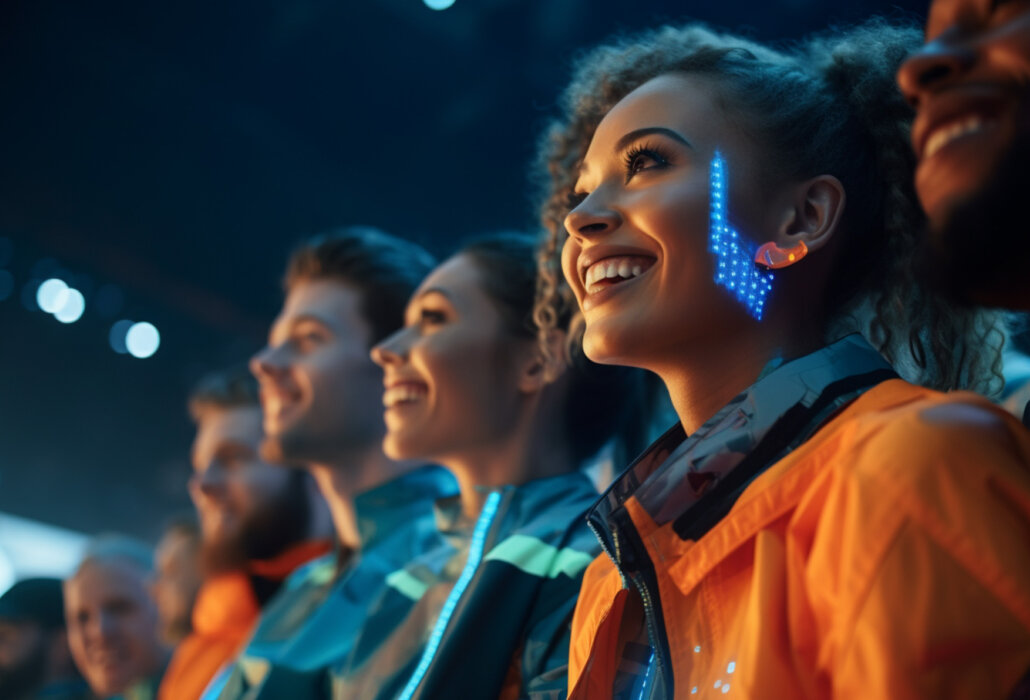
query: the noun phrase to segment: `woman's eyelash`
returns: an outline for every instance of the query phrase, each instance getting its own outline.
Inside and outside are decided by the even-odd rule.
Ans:
[[[627,180],[640,171],[649,169],[653,167],[663,167],[669,163],[669,158],[665,150],[657,146],[645,143],[635,146],[625,153],[624,159],[624,163]],[[654,162],[654,165],[643,167],[637,167],[643,159],[649,159]]]

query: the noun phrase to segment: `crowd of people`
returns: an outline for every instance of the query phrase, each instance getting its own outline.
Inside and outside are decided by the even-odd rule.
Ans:
[[[358,226],[304,240],[285,265],[283,308],[248,366],[213,373],[187,399],[196,428],[189,487],[198,522],[174,522],[154,552],[127,537],[98,537],[68,580],[21,580],[0,598],[0,697],[184,700],[490,698],[1030,698],[1030,433],[1016,414],[992,402],[1005,389],[1002,358],[1010,311],[1030,311],[1030,236],[1020,209],[1030,146],[1030,5],[1022,1],[934,0],[925,32],[877,19],[777,48],[694,24],[664,27],[607,43],[580,57],[541,145],[536,169],[543,234],[497,233],[469,240],[440,262],[405,238]]]

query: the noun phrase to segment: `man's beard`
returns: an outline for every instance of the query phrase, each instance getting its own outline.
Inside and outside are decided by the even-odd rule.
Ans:
[[[988,180],[974,192],[953,204],[943,221],[933,224],[925,241],[921,263],[924,275],[937,289],[953,299],[964,303],[1030,309],[1030,216],[1026,199],[1030,194],[1030,177],[1028,171],[1030,160],[1030,138],[1023,138],[1008,150]]]
[[[27,700],[35,696],[36,692],[41,688],[45,680],[47,660],[47,642],[50,636],[47,632],[43,634],[39,642],[30,655],[15,668],[0,668],[0,698],[7,700]]]
[[[273,558],[306,538],[310,519],[310,507],[306,481],[308,477],[306,473],[291,469],[286,483],[281,491],[250,513],[233,536],[203,543],[201,550],[202,569],[206,575],[246,569],[250,561]]]

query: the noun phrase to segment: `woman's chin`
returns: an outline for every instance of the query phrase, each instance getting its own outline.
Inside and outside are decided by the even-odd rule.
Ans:
[[[585,356],[594,363],[605,365],[623,365],[632,366],[635,364],[630,359],[633,353],[633,343],[627,342],[629,333],[614,332],[615,329],[605,327],[611,325],[604,322],[586,326],[583,338],[583,351]]]

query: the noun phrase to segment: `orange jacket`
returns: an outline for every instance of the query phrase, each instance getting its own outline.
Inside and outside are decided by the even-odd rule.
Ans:
[[[309,541],[291,548],[273,560],[252,562],[249,572],[240,571],[218,575],[204,582],[195,602],[192,615],[193,630],[177,647],[163,678],[158,694],[158,700],[196,700],[223,666],[235,657],[247,641],[261,611],[259,602],[254,592],[251,574],[279,582],[297,567],[329,551],[330,545],[327,541]]]
[[[1005,698],[1030,664],[1030,434],[1007,414],[972,394],[944,395],[891,379],[866,392],[799,447],[759,475],[741,494],[727,515],[696,541],[679,537],[671,522],[659,527],[634,495],[624,507],[653,567],[656,605],[668,661],[652,672],[671,680],[674,698]],[[574,617],[569,676],[570,699],[622,697],[616,676],[646,667],[638,642],[656,638],[644,631],[645,603],[632,584],[627,591],[612,560],[603,556],[589,566]]]

